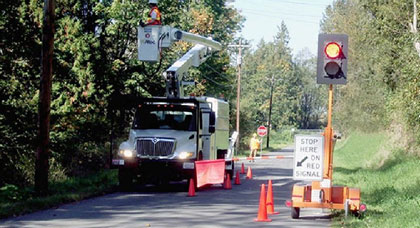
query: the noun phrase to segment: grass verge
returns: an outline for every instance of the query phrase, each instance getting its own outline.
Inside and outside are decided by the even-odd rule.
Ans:
[[[86,177],[79,177],[69,178],[62,182],[54,183],[50,183],[49,186],[50,194],[44,197],[36,197],[32,188],[28,188],[20,189],[11,185],[4,187],[0,190],[0,218],[5,218],[24,214],[61,205],[61,204],[78,201],[88,198],[109,193],[115,191],[118,184],[117,170],[105,170]]]
[[[347,140],[336,146],[337,150],[334,153],[334,168],[333,179],[335,185],[345,185],[351,187],[356,187],[361,189],[361,201],[367,205],[367,212],[361,219],[350,216],[346,219],[342,211],[337,211],[334,220],[333,227],[420,227],[420,158],[406,155],[404,151],[387,148],[386,137],[384,134],[372,134],[356,133],[351,135]]]

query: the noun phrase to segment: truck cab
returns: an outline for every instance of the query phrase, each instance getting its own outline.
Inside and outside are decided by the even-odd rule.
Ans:
[[[144,98],[137,105],[133,122],[129,134],[129,139],[121,144],[118,151],[117,159],[113,159],[113,164],[119,166],[119,179],[121,187],[129,187],[135,178],[145,183],[159,184],[171,181],[178,181],[195,177],[195,161],[204,160],[226,159],[226,171],[233,175],[233,147],[229,141],[229,106],[226,101],[208,97],[192,97],[188,98]]]

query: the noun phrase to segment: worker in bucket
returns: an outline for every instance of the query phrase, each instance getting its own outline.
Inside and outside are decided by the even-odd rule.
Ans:
[[[256,156],[257,152],[260,147],[260,143],[261,143],[259,139],[257,139],[257,134],[255,133],[254,132],[253,136],[250,141],[250,154],[249,156],[250,162],[253,161],[254,161],[254,157]]]
[[[150,25],[161,25],[161,13],[157,6],[158,2],[158,0],[149,0],[148,2],[151,9],[148,15],[147,23],[145,25],[141,20],[140,22],[140,26],[144,27]]]

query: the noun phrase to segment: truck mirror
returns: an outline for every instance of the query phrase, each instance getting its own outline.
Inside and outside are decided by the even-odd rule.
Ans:
[[[216,117],[215,116],[215,112],[211,111],[213,112],[210,112],[210,118],[209,123],[210,121],[210,126],[214,126],[215,124]]]
[[[209,129],[209,133],[214,133],[215,131],[215,126],[210,126]]]
[[[210,112],[209,127],[209,133],[214,133],[215,131],[215,122],[216,118],[215,116],[215,112],[211,111],[213,112]]]

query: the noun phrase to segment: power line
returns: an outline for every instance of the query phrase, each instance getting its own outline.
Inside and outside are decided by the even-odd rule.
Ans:
[[[280,17],[277,15],[271,15],[259,13],[252,12],[248,12],[248,14],[261,16],[266,17],[274,18],[285,19],[292,20],[298,22],[314,24],[319,24],[316,22],[303,20],[292,18],[284,17]]]
[[[275,11],[265,10],[250,9],[246,8],[239,8],[242,10],[254,12],[259,13],[265,13],[277,15],[287,15],[291,16],[306,17],[319,18],[319,16],[311,15],[296,14],[286,13],[278,11],[274,12]]]
[[[210,69],[215,73],[224,78],[227,80],[232,80],[226,76],[226,75],[219,72],[208,64],[206,63],[204,63],[204,66],[208,67]]]
[[[327,5],[327,4],[316,3],[310,2],[312,3],[306,2],[301,2],[286,0],[268,0],[266,1],[274,2],[278,4],[279,3],[284,3],[292,5],[301,5],[317,7],[319,6],[319,7]],[[255,0],[252,0],[253,5],[255,2]],[[260,3],[259,5],[261,5]]]
[[[233,88],[233,87],[231,84],[230,86],[224,85],[220,83],[217,82],[209,77],[208,77],[204,75],[201,75],[208,80],[209,80],[215,84],[224,88]]]

